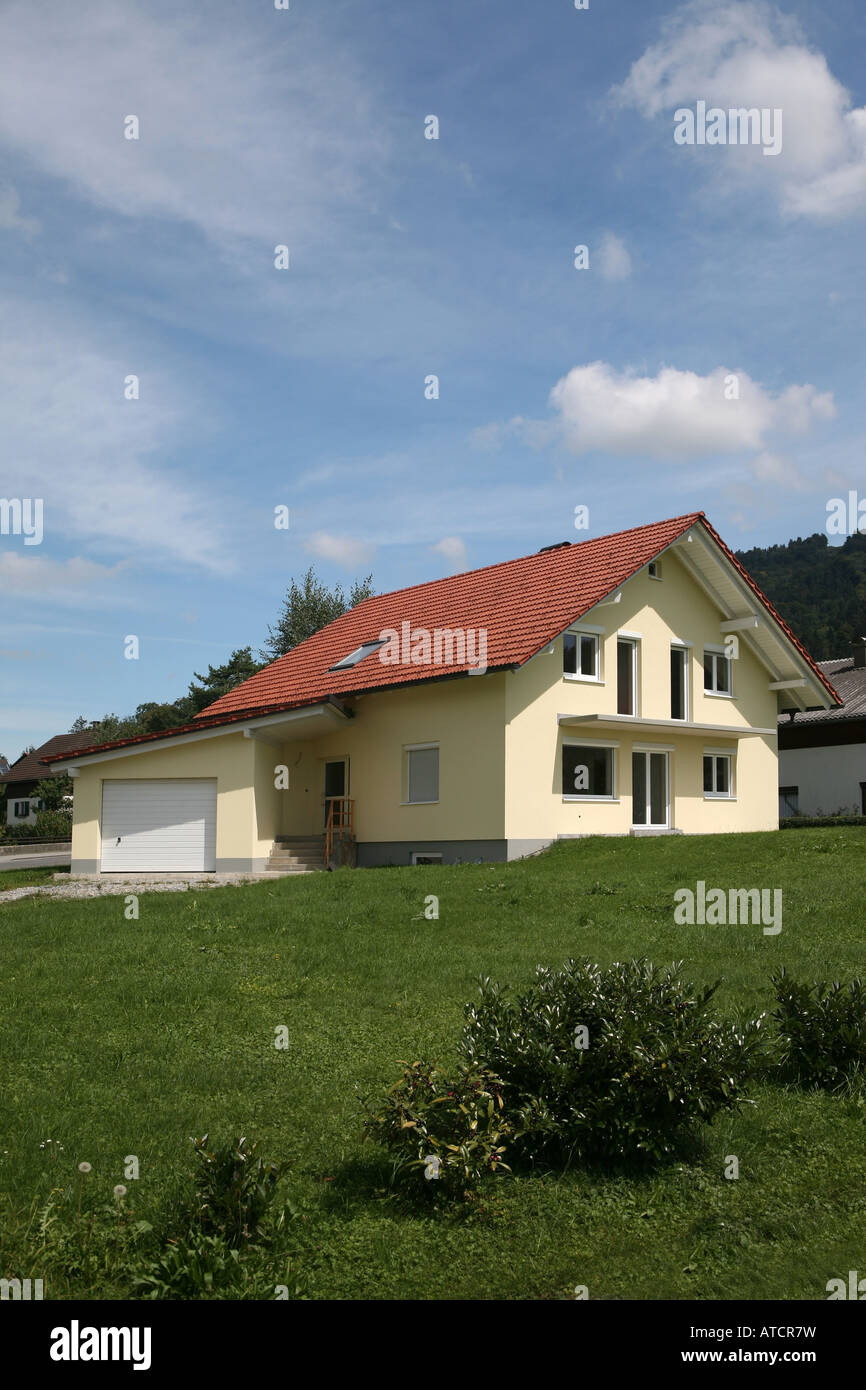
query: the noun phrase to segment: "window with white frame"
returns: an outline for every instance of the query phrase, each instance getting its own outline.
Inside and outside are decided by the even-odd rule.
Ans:
[[[729,753],[709,751],[705,751],[703,758],[703,790],[706,798],[733,798],[733,755]]]
[[[563,639],[563,674],[573,679],[600,681],[601,677],[600,664],[600,637],[598,633],[582,631],[566,632]]]
[[[26,818],[30,813],[30,803],[28,800],[14,801],[13,809],[13,813],[16,818]]]
[[[409,745],[404,750],[404,775],[405,803],[410,804],[427,804],[439,801],[439,744]]]
[[[564,799],[614,799],[614,763],[615,745],[581,744],[565,742],[562,751],[562,794]]]
[[[620,636],[617,640],[617,713],[632,716],[638,713],[638,639]]]
[[[411,863],[413,866],[422,865],[442,865],[442,852],[414,851],[411,854]]]
[[[724,654],[724,650],[715,650],[707,647],[704,652],[703,662],[704,668],[704,687],[705,693],[713,695],[732,695],[732,663],[730,658]]]
[[[671,678],[671,719],[687,721],[689,717],[689,654],[687,648],[674,644],[671,648],[670,656]]]

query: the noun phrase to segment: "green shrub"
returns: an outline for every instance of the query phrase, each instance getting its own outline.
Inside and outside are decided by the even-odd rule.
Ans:
[[[643,1156],[659,1159],[674,1152],[691,1130],[741,1103],[759,1043],[760,1018],[741,1027],[714,1017],[708,1007],[718,984],[699,989],[682,981],[678,964],[663,971],[643,959],[614,964],[606,971],[590,961],[568,961],[561,971],[538,966],[533,986],[514,1000],[487,978],[481,981],[479,1002],[468,1007],[461,1047],[467,1065],[491,1068],[506,1086],[510,1118],[518,1134],[516,1151],[530,1157],[618,1160]]]
[[[49,840],[62,840],[71,839],[72,827],[72,807],[62,807],[54,809],[41,809],[37,812],[36,821],[34,829],[36,837]]]
[[[777,1006],[773,1014],[777,1028],[782,1073],[804,1085],[833,1089],[843,1084],[850,1075],[866,1066],[866,987],[859,976],[848,983],[815,981],[809,984],[791,979],[783,968],[772,977]]]
[[[474,1187],[483,1176],[509,1171],[503,1157],[511,1135],[511,1125],[505,1117],[500,1079],[485,1069],[466,1065],[450,1077],[434,1064],[401,1062],[402,1076],[367,1114],[363,1137],[373,1139],[395,1155],[394,1178],[411,1178],[427,1185],[432,1194],[461,1195]]]
[[[264,1160],[257,1154],[258,1144],[249,1144],[245,1137],[214,1149],[208,1147],[208,1136],[192,1140],[198,1161],[192,1218],[205,1234],[217,1235],[229,1245],[234,1246],[255,1237],[262,1219],[273,1198],[284,1165]]]

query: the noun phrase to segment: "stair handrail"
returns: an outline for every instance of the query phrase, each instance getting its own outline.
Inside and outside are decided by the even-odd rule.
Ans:
[[[348,838],[350,842],[354,840],[354,799],[343,796],[338,797],[325,797],[329,807],[326,819],[325,855],[325,867],[330,869],[334,842],[334,831],[339,830],[341,842],[345,837],[343,832],[348,830]],[[335,802],[338,807],[338,813],[335,818]]]

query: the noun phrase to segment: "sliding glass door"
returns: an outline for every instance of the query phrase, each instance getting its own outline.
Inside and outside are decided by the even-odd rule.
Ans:
[[[639,751],[632,754],[632,778],[633,826],[638,827],[669,828],[669,754],[665,752]]]

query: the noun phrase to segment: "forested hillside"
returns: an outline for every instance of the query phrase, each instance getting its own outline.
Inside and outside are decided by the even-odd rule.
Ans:
[[[866,535],[850,535],[841,546],[829,545],[826,535],[817,533],[807,538],[792,540],[787,543],[737,552],[737,557],[816,660],[847,656],[854,637],[866,636]]]

